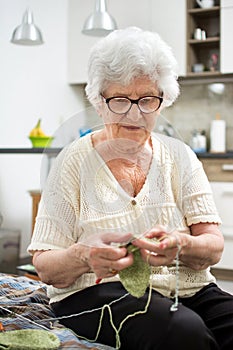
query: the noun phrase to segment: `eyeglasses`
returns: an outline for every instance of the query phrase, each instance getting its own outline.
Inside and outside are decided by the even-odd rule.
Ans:
[[[127,97],[117,97],[119,96],[114,97],[106,98],[102,96],[104,98],[105,102],[108,106],[109,110],[117,114],[124,114],[128,113],[132,106],[132,104],[136,104],[141,112],[147,114],[152,113],[159,109],[163,101],[163,97],[153,96],[145,96],[135,100],[131,99]]]

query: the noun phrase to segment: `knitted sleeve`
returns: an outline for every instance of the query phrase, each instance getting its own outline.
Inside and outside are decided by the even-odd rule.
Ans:
[[[212,190],[210,184],[203,168],[202,163],[198,159],[194,152],[187,146],[186,149],[186,159],[183,158],[183,178],[182,189],[183,199],[182,203],[183,207],[183,212],[186,218],[187,224],[189,226],[198,223],[203,222],[216,223],[220,224],[221,220],[218,214],[214,200]]]
[[[76,152],[72,151],[72,147],[63,150],[57,157],[51,169],[44,189],[42,195],[37,216],[34,230],[30,246],[28,247],[28,251],[31,252],[37,250],[59,249],[64,248],[76,242],[77,240],[78,233],[76,229],[78,227],[79,197],[79,172],[78,161]]]

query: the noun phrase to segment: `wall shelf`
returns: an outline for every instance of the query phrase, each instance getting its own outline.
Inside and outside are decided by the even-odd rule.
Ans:
[[[215,13],[219,13],[220,9],[220,6],[214,6],[210,8],[192,8],[188,9],[188,13],[194,15],[195,17],[195,15],[199,16],[203,16],[207,17],[208,16],[212,16],[214,12]]]
[[[216,0],[217,5],[210,8],[201,8],[197,7],[196,1],[192,0],[187,0],[187,76],[199,74],[199,72],[195,74],[195,68],[197,64],[203,64],[203,72],[200,72],[206,75],[206,73],[215,74],[220,71],[220,48],[221,44],[220,25],[220,10],[219,1]],[[194,34],[198,27],[204,34],[203,39],[200,38],[200,40],[195,39]]]
[[[220,42],[220,37],[209,37],[204,40],[189,39],[188,42],[189,44],[196,45],[204,45],[213,44],[213,43],[215,44]]]
[[[212,77],[217,78],[222,76],[220,72],[218,71],[210,72],[212,71],[206,71],[199,73],[189,72],[186,77],[187,78],[197,78]]]

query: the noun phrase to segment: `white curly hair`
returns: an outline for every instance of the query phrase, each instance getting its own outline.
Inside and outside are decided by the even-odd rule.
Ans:
[[[101,94],[107,87],[110,83],[119,83],[123,85],[127,85],[135,78],[141,76],[147,76],[156,83],[164,99],[163,103],[163,107],[169,106],[175,101],[179,94],[179,86],[177,80],[178,76],[177,71],[177,62],[170,47],[165,43],[157,33],[143,30],[136,27],[128,27],[128,28],[113,31],[107,36],[98,41],[91,49],[88,64],[88,75],[87,84],[85,89],[87,97],[92,105],[96,107],[101,100]]]

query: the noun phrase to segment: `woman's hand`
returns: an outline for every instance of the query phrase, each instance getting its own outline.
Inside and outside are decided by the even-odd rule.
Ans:
[[[89,250],[85,258],[90,270],[96,274],[98,280],[103,279],[101,278],[111,277],[132,264],[133,262],[133,255],[128,253],[127,249],[125,247],[127,243],[131,240],[133,236],[132,233],[112,232],[104,233],[93,236],[91,236],[84,241],[80,242],[80,245],[89,246]]]
[[[33,263],[41,280],[47,284],[52,285],[58,288],[65,288],[71,286],[82,274],[89,272],[94,272],[99,280],[100,279],[112,276],[133,263],[133,255],[128,253],[127,249],[123,246],[129,241],[133,234],[113,234],[109,233],[101,236],[101,239],[95,242],[95,246],[91,246],[89,242],[75,243],[66,249],[42,251],[35,252],[33,256]]]
[[[94,247],[90,249],[88,263],[92,271],[96,274],[97,278],[103,279],[101,278],[111,277],[132,264],[133,262],[133,255],[128,253],[127,249],[124,247],[112,247],[110,246],[105,248],[98,248]]]
[[[210,223],[198,223],[190,226],[190,234],[176,231],[168,233],[164,227],[158,226],[145,235],[146,240],[144,239],[138,239],[133,241],[132,244],[140,248],[143,259],[154,266],[167,265],[171,264],[176,256],[178,248],[179,246],[179,258],[185,265],[195,270],[202,270],[214,265],[220,260],[224,245],[224,239],[218,227],[218,224]]]
[[[155,266],[168,265],[172,263],[176,256],[178,249],[180,246],[180,234],[176,231],[172,233],[168,233],[165,228],[166,227],[161,226],[157,226],[148,232],[145,236],[146,239],[137,239],[132,242],[133,245],[141,249],[141,253],[143,260],[149,263],[150,265]]]

